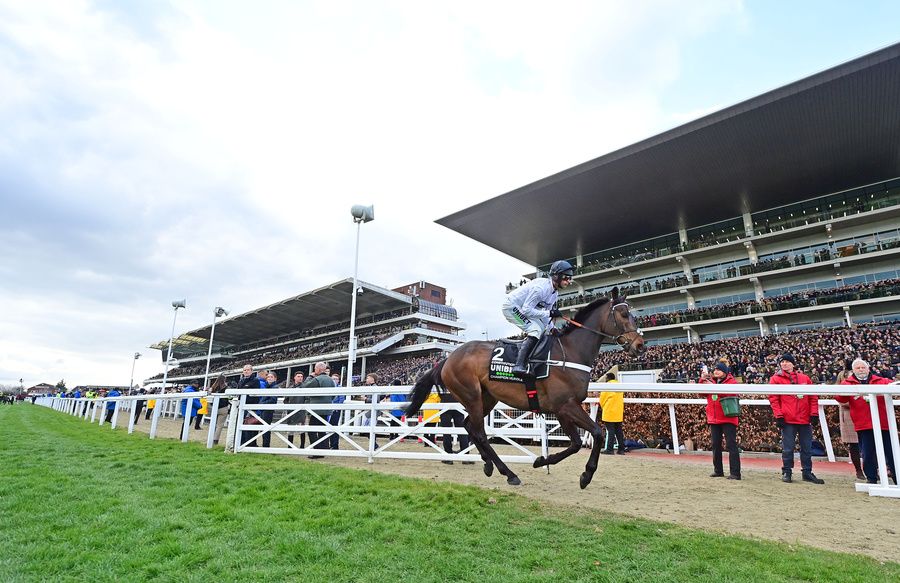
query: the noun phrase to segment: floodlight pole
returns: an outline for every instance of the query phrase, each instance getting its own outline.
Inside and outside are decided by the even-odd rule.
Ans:
[[[133,362],[131,374],[131,377],[129,385],[129,395],[133,387],[133,384],[134,372],[137,359],[141,358],[141,353],[137,352],[135,352],[133,358]]]
[[[356,350],[355,325],[356,316],[357,296],[359,292],[358,283],[358,269],[359,247],[361,224],[375,219],[373,206],[367,207],[363,207],[360,205],[356,205],[351,208],[351,214],[357,226],[352,295],[348,352],[348,359],[346,379],[346,389],[352,389],[352,376],[353,364],[356,358]]]
[[[174,311],[173,321],[165,364],[163,381],[160,395],[164,394],[167,383],[167,375],[173,347],[174,337],[174,332],[179,308],[186,308],[186,304],[185,300],[174,300],[172,304]],[[150,439],[155,438],[156,428],[158,421],[160,411],[163,401],[158,400],[154,410],[151,426]]]
[[[221,307],[216,307],[214,310],[214,316],[212,325],[207,358],[203,390],[207,390],[209,386],[208,380],[213,343],[216,321],[216,317],[228,316],[228,311]]]
[[[346,389],[352,388],[352,372],[356,354],[355,327],[358,289],[358,268],[359,246],[360,235],[362,220],[353,219],[357,224],[356,245],[351,305],[350,328],[349,334],[348,359],[346,381]]]

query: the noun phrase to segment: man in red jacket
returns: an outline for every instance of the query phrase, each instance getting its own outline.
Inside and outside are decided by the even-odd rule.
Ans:
[[[802,473],[803,481],[818,484],[824,484],[824,480],[817,478],[812,471],[811,443],[812,439],[812,423],[818,422],[818,395],[801,393],[798,387],[798,394],[782,395],[769,395],[769,399],[776,423],[782,433],[782,481],[788,483],[792,482],[792,471],[794,463],[795,440],[799,442]],[[770,378],[770,384],[789,385],[812,385],[812,381],[807,375],[795,370],[796,362],[791,354],[785,352],[780,361],[781,371]]]
[[[878,475],[875,438],[870,407],[867,397],[857,395],[855,396],[836,396],[835,399],[850,406],[850,413],[854,428],[858,433],[861,452],[863,457],[863,469],[868,483],[878,483]],[[857,387],[864,385],[884,385],[891,384],[890,380],[881,377],[870,373],[870,366],[865,360],[857,359],[852,363],[852,373],[841,384]],[[887,466],[896,484],[897,478],[888,426],[888,418],[884,396],[877,396],[877,402],[882,438]]]
[[[720,400],[724,397],[737,397],[735,393],[719,393],[706,395],[707,403],[706,409],[708,424],[710,429],[714,470],[710,477],[723,477],[722,444],[723,433],[729,454],[729,480],[741,480],[740,456],[736,438],[738,423],[738,417],[729,417],[725,416]],[[703,367],[699,383],[704,384],[712,383],[719,384],[737,384],[726,363],[718,362],[713,370],[711,380],[705,366]]]

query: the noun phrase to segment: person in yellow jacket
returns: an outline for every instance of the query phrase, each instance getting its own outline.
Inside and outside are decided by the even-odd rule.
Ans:
[[[147,404],[147,408],[145,416],[145,420],[149,420],[151,416],[156,405],[156,400],[154,399],[148,399]]]
[[[624,392],[602,391],[599,397],[599,404],[602,412],[601,417],[606,429],[604,446],[600,453],[610,455],[614,453],[623,454],[627,451],[624,444],[624,436],[622,427],[624,412]],[[606,373],[606,383],[618,383],[614,373]],[[613,450],[613,445],[617,443],[617,452]]]
[[[195,429],[199,431],[202,427],[201,423],[204,416],[207,416],[209,413],[208,404],[208,400],[204,397],[200,399],[200,407],[197,411],[195,418]]]
[[[422,421],[424,426],[437,428],[440,421],[440,410],[434,409],[425,409],[423,405],[422,414]],[[440,403],[440,396],[434,388],[432,391],[428,396],[424,402],[424,404],[433,403]],[[435,443],[437,436],[434,434],[425,436],[431,441]],[[425,447],[430,447],[426,442]]]

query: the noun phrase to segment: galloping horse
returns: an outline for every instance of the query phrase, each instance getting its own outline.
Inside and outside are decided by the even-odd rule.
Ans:
[[[582,444],[578,428],[588,431],[593,437],[593,446],[586,467],[580,478],[580,486],[583,490],[591,481],[596,470],[601,447],[601,427],[580,407],[586,396],[593,363],[604,340],[612,340],[634,356],[643,350],[643,338],[638,331],[624,296],[618,297],[618,287],[611,289],[611,297],[598,299],[579,310],[551,348],[550,359],[557,362],[547,378],[536,381],[540,411],[556,414],[561,427],[571,441],[567,448],[546,458],[538,457],[533,463],[534,468],[555,464],[578,451]],[[453,394],[468,412],[464,425],[483,460],[485,475],[491,476],[495,466],[511,486],[522,482],[499,457],[489,442],[484,427],[484,418],[499,401],[517,409],[529,410],[528,398],[522,384],[489,380],[489,363],[494,347],[494,342],[470,341],[457,348],[448,357],[418,379],[413,389],[406,413],[408,417],[417,412],[435,384],[443,386]]]

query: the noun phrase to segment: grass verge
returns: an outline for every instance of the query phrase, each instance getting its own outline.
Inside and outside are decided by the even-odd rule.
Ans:
[[[606,515],[586,515],[544,506],[507,492],[387,476],[276,456],[228,455],[195,443],[148,439],[145,435],[99,427],[49,409],[24,404],[0,407],[0,581],[189,581],[198,580],[299,581],[394,581],[410,578],[417,581],[544,581],[554,578],[571,581],[900,581],[900,566],[856,556],[696,531],[666,524]]]

